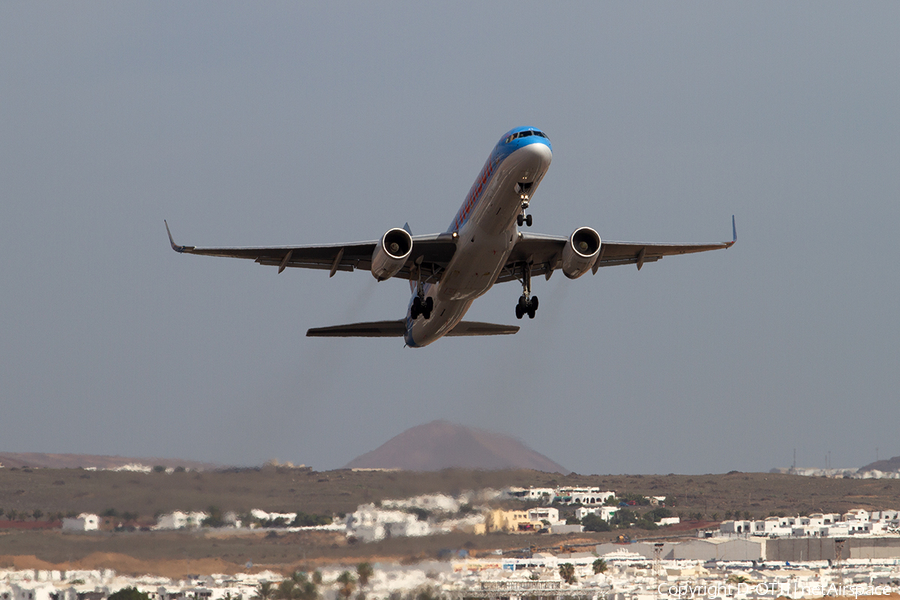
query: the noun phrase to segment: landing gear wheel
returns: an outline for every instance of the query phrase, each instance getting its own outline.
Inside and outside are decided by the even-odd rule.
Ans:
[[[425,298],[424,300],[419,296],[413,297],[413,300],[410,309],[410,317],[414,320],[421,316],[429,320],[434,307],[434,302],[432,297]]]
[[[529,318],[533,319],[538,308],[539,304],[538,298],[535,296],[528,298],[523,294],[519,299],[515,309],[517,318],[520,319],[527,314]]]
[[[523,214],[519,214],[518,216],[517,214],[517,224],[520,228],[524,223],[525,221],[525,217]]]
[[[523,293],[519,298],[516,307],[516,315],[519,320],[526,314],[532,319],[534,318],[539,305],[537,296],[531,296],[531,273],[532,263],[527,263],[522,266],[522,277]],[[527,219],[530,221],[530,214]]]
[[[533,219],[531,214],[527,214],[524,219],[525,223],[528,227],[532,227]]]

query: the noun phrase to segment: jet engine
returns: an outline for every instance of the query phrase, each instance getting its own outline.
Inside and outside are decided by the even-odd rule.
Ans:
[[[392,277],[400,271],[411,253],[413,243],[411,235],[406,230],[399,228],[394,228],[387,231],[383,236],[373,252],[371,264],[371,272],[378,281],[383,281]]]
[[[562,256],[562,269],[567,278],[575,279],[581,276],[591,269],[599,256],[601,245],[601,239],[598,233],[590,227],[581,227],[573,232],[564,248]]]

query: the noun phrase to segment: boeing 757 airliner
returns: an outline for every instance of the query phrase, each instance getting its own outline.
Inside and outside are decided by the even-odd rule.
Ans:
[[[515,334],[520,327],[467,321],[462,320],[474,300],[487,292],[495,283],[518,280],[523,288],[515,308],[516,318],[534,318],[539,300],[532,292],[532,278],[538,274],[549,278],[556,269],[572,280],[603,266],[636,264],[637,268],[666,256],[729,248],[737,241],[733,218],[733,239],[728,242],[697,244],[668,244],[602,241],[597,231],[587,226],[578,228],[568,237],[529,234],[518,229],[532,224],[532,215],[526,211],[552,160],[552,146],[546,134],[533,127],[513,128],[496,144],[446,232],[413,237],[408,226],[390,229],[379,240],[336,245],[245,248],[203,248],[177,245],[169,232],[171,247],[181,253],[252,259],[263,265],[278,266],[278,274],[288,267],[328,270],[331,277],[338,271],[369,270],[379,282],[394,277],[408,279],[412,293],[405,319],[359,323],[309,329],[306,336],[329,337],[403,337],[409,347],[424,347],[445,336],[469,336]]]

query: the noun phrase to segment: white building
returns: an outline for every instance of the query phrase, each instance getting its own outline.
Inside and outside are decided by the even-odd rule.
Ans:
[[[378,509],[373,503],[358,507],[356,512],[348,515],[346,523],[346,534],[365,542],[375,541],[390,537],[415,537],[428,535],[432,532],[432,528],[428,522],[419,521],[416,515],[401,511]]]
[[[609,522],[612,517],[619,509],[618,507],[602,506],[589,508],[582,507],[576,508],[575,515],[576,519],[580,520],[589,514],[597,515],[605,521]]]
[[[52,596],[56,591],[55,587],[51,584],[25,581],[21,581],[13,584],[0,592],[0,597],[4,600],[53,600]]]
[[[559,509],[552,507],[542,507],[540,508],[534,508],[527,511],[528,519],[533,522],[539,522],[546,521],[551,525],[559,523],[560,520],[559,515]]]
[[[611,491],[603,491],[599,488],[557,488],[552,502],[558,502],[562,504],[580,504],[583,506],[602,506],[609,498],[615,498],[615,493]]]
[[[175,529],[198,528],[201,526],[203,520],[207,518],[208,514],[204,512],[188,512],[176,511],[172,513],[161,515],[157,521],[157,525],[152,529]]]
[[[852,509],[846,513],[842,516],[842,520],[848,522],[867,522],[870,520],[869,516],[869,512],[863,509]]]
[[[885,533],[894,529],[897,525],[898,511],[879,511],[870,513],[863,509],[854,509],[842,515],[831,513],[814,513],[807,517],[769,517],[764,520],[751,521],[747,520],[726,521],[720,524],[720,533],[724,535],[751,535],[769,537],[840,537],[850,535],[872,535]]]
[[[65,531],[95,531],[99,529],[99,518],[96,514],[82,513],[75,518],[63,518],[62,529]]]
[[[263,522],[270,521],[275,521],[279,519],[283,520],[285,524],[290,524],[298,517],[296,512],[287,513],[269,512],[263,511],[259,509],[251,509],[250,514],[253,518]]]
[[[541,502],[545,502],[549,503],[556,494],[556,490],[552,488],[536,488],[532,487],[526,488],[511,487],[506,490],[505,495],[509,497],[526,501]]]
[[[401,509],[408,508],[416,508],[434,512],[454,513],[459,510],[463,500],[468,501],[468,498],[455,498],[445,494],[427,494],[401,500],[384,500],[381,505],[387,508]]]

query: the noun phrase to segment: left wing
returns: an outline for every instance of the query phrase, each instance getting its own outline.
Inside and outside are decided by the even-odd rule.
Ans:
[[[314,246],[231,248],[201,248],[176,244],[166,223],[170,243],[175,252],[201,255],[250,259],[262,265],[277,266],[279,274],[287,267],[329,270],[331,277],[338,271],[370,270],[373,252],[378,242],[374,241]],[[401,270],[395,277],[410,279],[416,278],[416,265],[421,269],[423,282],[430,283],[437,280],[455,252],[456,244],[450,233],[418,236],[413,236],[413,246],[410,256]]]
[[[600,253],[593,267],[594,275],[600,267],[629,264],[636,264],[639,271],[645,263],[658,261],[665,256],[695,253],[728,248],[735,244],[737,238],[735,222],[733,216],[733,241],[725,242],[696,244],[688,243],[662,243],[622,242],[601,240]],[[522,232],[504,268],[497,279],[496,283],[520,279],[525,268],[529,268],[531,276],[544,275],[549,278],[553,271],[562,267],[562,252],[569,238],[526,233]]]

